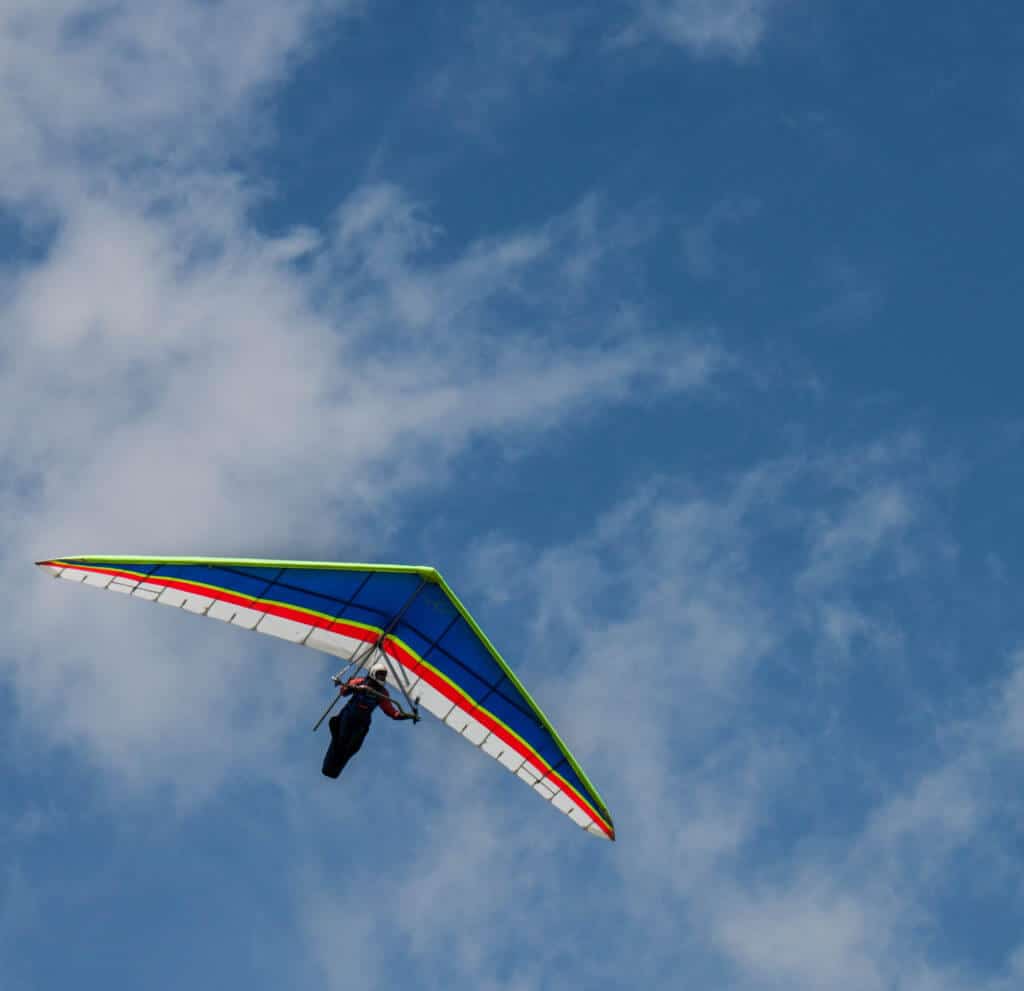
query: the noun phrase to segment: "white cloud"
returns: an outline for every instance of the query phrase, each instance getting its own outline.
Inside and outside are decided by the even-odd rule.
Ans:
[[[810,563],[803,576],[804,580],[819,587],[840,583],[852,568],[862,565],[905,530],[912,519],[911,501],[901,484],[883,482],[859,492],[851,504],[844,506],[840,518],[823,518],[816,521]]]
[[[1014,655],[1011,671],[1003,688],[1002,695],[994,723],[998,736],[1011,751],[1024,751],[1024,650],[1018,650]]]
[[[356,289],[354,306],[319,313],[308,300],[313,287],[280,260],[280,247],[238,227],[193,265],[180,235],[180,214],[174,227],[119,206],[90,204],[68,219],[46,261],[17,280],[7,313],[6,367],[18,370],[4,381],[5,459],[11,467],[5,491],[6,576],[29,599],[38,618],[55,608],[92,610],[106,622],[117,622],[106,606],[78,605],[23,571],[35,557],[100,549],[264,552],[306,546],[316,558],[364,515],[390,505],[406,486],[442,482],[446,460],[481,433],[544,428],[572,412],[628,398],[634,388],[678,389],[700,384],[714,368],[683,342],[663,346],[641,338],[603,347],[558,345],[539,340],[526,329],[495,339],[487,316],[493,294],[557,245],[524,254],[503,241],[470,250],[474,279],[461,259],[422,282],[445,323],[414,321],[400,347],[392,343],[399,317],[387,302],[393,286],[383,270],[378,290]],[[195,721],[210,718],[241,669],[229,657],[182,678],[169,657],[133,668],[83,648],[70,655],[56,642],[70,630],[68,613],[43,657],[24,658],[16,669],[24,700],[40,711],[52,704],[61,679],[85,677],[74,712],[94,714],[77,728],[102,749],[109,743],[140,758],[154,727],[191,748]],[[81,643],[97,633],[87,616],[79,615]]]
[[[621,43],[635,43],[653,38],[685,49],[698,56],[712,56],[723,55],[741,59],[751,56],[761,44],[768,30],[770,16],[779,5],[778,0],[630,0],[637,17],[620,38]]]
[[[142,5],[113,0],[101,3],[79,0],[40,4],[27,0],[7,0],[0,15],[0,145],[5,165],[0,171],[0,196],[51,198],[109,182],[110,166],[149,165],[159,173],[182,166],[199,155],[221,154],[228,134],[236,141],[244,135],[237,114],[249,108],[265,86],[279,80],[294,60],[311,46],[311,27],[325,14],[357,10],[363,5],[342,0],[300,0],[285,7],[234,0],[158,0]]]
[[[872,847],[891,849],[906,843],[919,846],[915,853],[920,854],[919,844],[931,840],[929,854],[934,853],[934,844],[947,848],[969,838],[979,825],[980,808],[983,803],[981,782],[976,778],[967,762],[955,760],[923,775],[915,782],[911,791],[898,795],[876,813],[868,827],[867,838]]]
[[[638,306],[625,323],[605,315],[634,234],[594,200],[549,221],[439,253],[444,221],[395,185],[360,187],[323,228],[270,237],[251,227],[249,186],[217,163],[258,96],[307,45],[313,4],[244,16],[235,3],[111,7],[98,21],[67,28],[85,5],[5,7],[4,69],[2,194],[20,215],[44,205],[55,233],[42,257],[6,274],[0,347],[0,570],[11,619],[2,670],[18,693],[25,749],[62,743],[75,767],[100,766],[99,782],[172,785],[183,804],[202,797],[228,774],[262,764],[293,816],[289,847],[310,861],[294,892],[329,985],[344,986],[355,966],[367,988],[398,983],[374,940],[383,928],[406,966],[420,963],[437,985],[468,976],[475,987],[536,988],[571,955],[581,986],[656,984],[666,973],[738,989],[878,987],[1008,990],[1020,982],[1020,953],[994,977],[934,961],[916,925],[933,920],[931,898],[957,851],[988,846],[985,830],[1012,806],[990,775],[1019,750],[1023,690],[1016,667],[970,727],[935,725],[956,741],[937,756],[920,740],[897,773],[881,767],[867,808],[820,811],[812,770],[834,767],[855,778],[859,756],[822,732],[803,745],[786,720],[817,724],[834,699],[821,690],[787,699],[777,685],[814,682],[805,638],[845,648],[881,624],[867,587],[925,579],[935,531],[914,451],[893,443],[831,459],[808,453],[704,488],[684,479],[655,481],[565,545],[537,551],[495,533],[475,557],[475,569],[502,567],[536,594],[534,630],[524,637],[537,693],[608,800],[620,831],[617,846],[587,840],[468,747],[456,753],[448,736],[378,737],[380,752],[417,765],[401,789],[363,762],[361,804],[299,787],[282,766],[282,742],[315,706],[310,657],[195,619],[46,581],[29,566],[33,556],[99,549],[324,555],[355,549],[357,525],[371,520],[378,547],[408,487],[446,484],[456,457],[476,438],[525,437],[617,402],[704,386],[724,361],[716,347],[654,329]],[[650,5],[646,30],[698,52],[749,56],[764,35],[766,6]],[[2,930],[14,933],[45,910],[17,866],[5,874]],[[231,12],[243,55],[210,42]],[[48,812],[11,818],[9,833],[49,828]],[[49,117],[41,113],[62,75],[75,92]],[[593,951],[583,961],[550,936],[557,929]],[[400,835],[406,846],[387,850],[388,872],[371,855]],[[126,168],[141,150],[150,160],[142,177]]]
[[[270,238],[251,224],[252,186],[222,165],[234,128],[255,123],[253,100],[310,44],[310,26],[329,3],[277,8],[189,2],[136,8],[114,4],[95,15],[84,5],[9,8],[2,43],[12,50],[0,118],[34,137],[0,168],[0,194],[20,217],[45,209],[54,233],[41,257],[7,272],[0,345],[0,532],[5,544],[0,569],[28,623],[3,663],[41,736],[75,743],[82,754],[140,784],[158,752],[164,755],[157,776],[201,795],[234,760],[258,761],[294,718],[302,692],[276,675],[249,685],[245,650],[263,650],[212,631],[172,629],[119,603],[97,603],[47,584],[27,569],[34,558],[79,551],[197,552],[322,557],[360,550],[353,535],[372,518],[380,546],[403,491],[444,484],[451,460],[475,438],[538,435],[547,427],[617,402],[700,387],[715,373],[718,350],[635,319],[627,334],[607,316],[607,296],[595,282],[585,294],[580,287],[630,245],[593,200],[535,227],[496,235],[435,257],[442,225],[397,186],[379,183],[354,190],[320,231],[301,229]],[[44,720],[70,688],[74,701],[55,721]],[[224,25],[238,22],[232,46],[223,45]],[[266,722],[239,719],[253,705]],[[141,173],[127,166],[149,155]],[[53,114],[36,112],[52,99]]]
[[[718,907],[720,916],[715,927],[715,940],[742,968],[768,987],[815,988],[827,987],[836,991],[870,991],[887,986],[877,955],[886,938],[873,907],[839,891],[825,878],[804,878],[783,892],[748,895]]]
[[[940,938],[951,917],[939,907],[944,896],[962,903],[996,883],[1017,891],[1021,872],[1014,839],[994,824],[1019,817],[1019,801],[999,783],[1009,760],[1014,760],[1014,739],[1000,719],[1021,675],[1018,657],[1006,676],[987,691],[987,701],[968,716],[954,714],[934,723],[931,735],[899,762],[883,785],[883,797],[848,844],[833,845],[827,854],[818,849],[793,863],[764,872],[775,878],[769,885],[735,886],[715,901],[715,938],[745,970],[758,977],[755,986],[862,988],[999,989],[1012,987],[1020,972],[1020,951],[1009,953],[1001,967],[980,969],[937,952],[932,939]],[[922,752],[930,755],[921,768]],[[971,866],[963,871],[964,857]]]
[[[920,473],[921,442],[898,439],[861,450],[818,458],[809,455],[763,466],[710,493],[664,482],[647,487],[606,515],[583,539],[537,551],[494,533],[469,558],[482,585],[490,568],[505,585],[535,596],[537,621],[523,649],[532,670],[522,672],[610,804],[619,836],[612,861],[600,870],[601,899],[618,910],[607,930],[599,912],[592,919],[595,982],[621,978],[628,958],[630,980],[641,983],[669,970],[744,989],[877,989],[893,987],[1004,987],[1009,978],[934,959],[928,935],[939,920],[933,903],[960,852],[985,846],[994,811],[1008,806],[987,783],[1013,742],[994,714],[1014,711],[1014,674],[993,691],[992,704],[964,725],[961,715],[946,717],[895,766],[874,768],[866,794],[855,743],[828,730],[826,702],[806,743],[785,725],[792,710],[764,691],[783,672],[805,685],[816,676],[789,656],[808,653],[806,614],[813,601],[842,591],[844,603],[870,618],[870,590],[876,575],[909,556],[925,562],[941,524],[930,509],[934,491]],[[575,900],[592,894],[580,870],[572,891],[556,891],[503,851],[517,841],[484,842],[502,816],[500,806],[490,815],[454,819],[420,849],[398,902],[415,896],[415,877],[426,871],[431,899],[465,906],[469,918],[489,919],[499,890],[516,906],[530,899],[522,884],[538,884],[546,914],[562,919]],[[505,931],[469,924],[462,976],[496,971],[509,944]],[[463,937],[413,911],[405,923],[418,960],[432,960],[431,943],[457,944]],[[829,809],[824,767],[842,766],[852,809]],[[551,859],[589,855],[552,829],[553,850],[534,849],[530,860],[543,868]],[[449,846],[469,849],[467,870],[443,867]],[[607,937],[613,931],[632,944],[643,932],[644,952],[639,959]],[[907,663],[898,640],[884,646],[895,665]],[[473,883],[476,843],[488,886]],[[896,566],[891,581],[916,581],[918,572]],[[492,793],[482,777],[470,786],[483,802]],[[802,691],[805,705],[819,705],[820,692]],[[829,630],[814,625],[810,631],[829,645]],[[529,955],[544,960],[544,948],[529,944]]]

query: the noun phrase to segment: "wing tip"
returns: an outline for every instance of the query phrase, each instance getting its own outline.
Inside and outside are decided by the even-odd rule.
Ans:
[[[616,835],[614,826],[608,822],[596,817],[587,825],[583,827],[585,832],[599,839],[609,841],[613,843],[616,842]]]

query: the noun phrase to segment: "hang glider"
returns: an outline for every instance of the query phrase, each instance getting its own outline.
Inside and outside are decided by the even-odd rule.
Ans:
[[[508,769],[588,833],[614,841],[614,825],[605,804],[559,735],[439,573],[433,568],[415,566],[202,558],[92,556],[63,558],[36,562],[56,577],[153,601],[322,651],[367,668],[376,656],[383,656],[398,676],[396,680],[404,695]]]

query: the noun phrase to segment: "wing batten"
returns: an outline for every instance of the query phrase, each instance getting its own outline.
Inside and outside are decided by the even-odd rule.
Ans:
[[[614,827],[605,805],[539,707],[435,569],[416,566],[198,558],[145,558],[103,556],[54,559],[38,563],[56,577],[103,588],[192,612],[348,659],[359,645],[378,641],[408,681],[407,691],[443,723],[497,761],[585,831],[614,840]]]

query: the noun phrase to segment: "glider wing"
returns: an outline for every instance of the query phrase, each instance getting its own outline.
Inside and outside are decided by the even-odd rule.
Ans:
[[[154,601],[349,659],[358,652],[368,660],[374,643],[385,652],[404,680],[406,693],[441,721],[512,772],[585,831],[614,841],[614,826],[604,802],[548,720],[436,569],[416,566],[191,558],[146,558],[99,556],[63,558],[37,562],[56,577]]]

